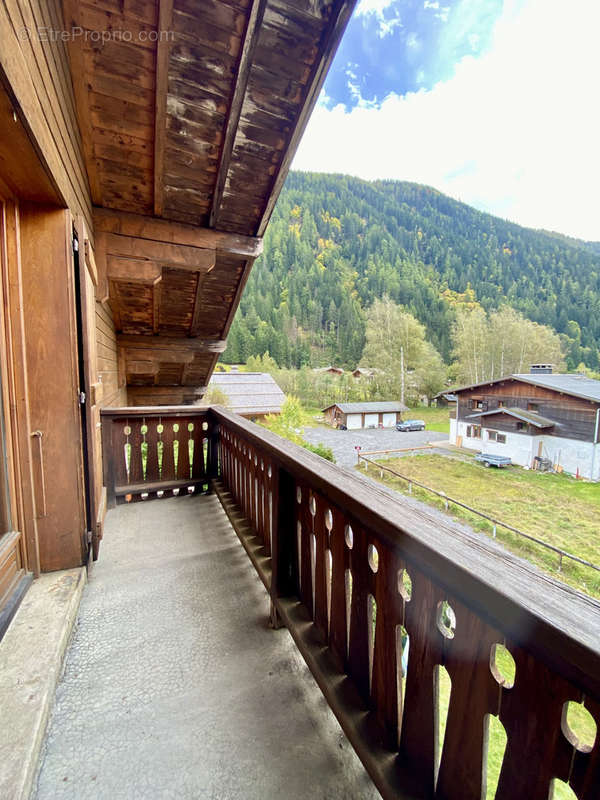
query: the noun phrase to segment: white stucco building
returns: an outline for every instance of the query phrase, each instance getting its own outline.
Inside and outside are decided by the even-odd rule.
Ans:
[[[508,456],[518,465],[534,468],[545,458],[554,468],[595,481],[600,480],[600,382],[582,375],[568,374],[553,374],[550,367],[536,364],[528,374],[514,374],[501,379],[451,390],[457,399],[455,416],[450,423],[450,441],[460,446],[482,452]]]

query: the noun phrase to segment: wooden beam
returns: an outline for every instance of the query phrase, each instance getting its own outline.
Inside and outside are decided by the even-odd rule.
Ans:
[[[154,241],[116,234],[106,233],[106,251],[108,256],[117,256],[122,258],[144,260],[158,263],[162,266],[170,266],[175,268],[197,272],[208,272],[213,268],[216,262],[216,254],[215,250]]]
[[[288,173],[292,161],[318,98],[326,76],[343,34],[356,4],[356,0],[337,0],[332,11],[330,20],[322,39],[327,44],[313,66],[302,108],[290,137],[285,153],[278,170],[274,176],[265,206],[256,233],[257,237],[263,235]]]
[[[168,351],[184,348],[189,351],[196,352],[203,352],[218,353],[223,352],[226,346],[226,341],[219,339],[204,339],[185,337],[177,337],[121,334],[117,336],[117,343],[120,347],[131,348],[145,348],[160,349]]]
[[[173,0],[159,0],[158,25],[158,39],[156,59],[155,121],[154,150],[154,212],[156,216],[161,216],[163,211],[164,189],[164,164],[166,137],[166,124],[169,62],[170,52],[170,33],[172,29],[173,5]]]
[[[162,277],[162,266],[151,261],[121,258],[113,256],[109,256],[108,261],[108,281],[147,284],[154,285],[161,281]]]
[[[178,364],[184,364],[191,363],[194,359],[195,351],[181,348],[177,349],[162,349],[149,347],[145,348],[135,348],[125,347],[124,350],[127,363],[127,370],[129,373],[129,363],[134,362],[148,362]]]
[[[241,48],[236,81],[233,97],[231,103],[225,131],[209,219],[209,228],[215,228],[218,223],[218,217],[230,164],[232,153],[248,83],[250,72],[267,0],[253,0]]]
[[[95,207],[94,212],[94,223],[97,236],[110,233],[173,244],[186,245],[201,248],[213,249],[219,252],[245,257],[256,258],[262,253],[263,245],[262,239],[189,225],[131,213],[114,211]]]
[[[71,69],[71,76],[75,98],[77,115],[81,136],[92,201],[96,203],[102,202],[102,195],[98,164],[95,157],[93,142],[93,127],[90,110],[90,100],[88,88],[85,78],[84,49],[84,36],[70,36],[68,40],[68,50]],[[76,0],[62,0],[65,31],[82,30],[80,14],[81,3]]]

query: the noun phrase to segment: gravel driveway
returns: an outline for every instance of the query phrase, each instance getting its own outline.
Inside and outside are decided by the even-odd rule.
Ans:
[[[399,432],[394,429],[369,429],[341,431],[333,428],[317,427],[315,428],[305,428],[303,438],[314,444],[322,443],[332,449],[337,462],[340,466],[351,467],[355,466],[357,462],[355,446],[360,445],[363,451],[374,450],[384,450],[390,448],[406,448],[425,445],[430,442],[441,441],[448,441],[448,434],[432,431]]]

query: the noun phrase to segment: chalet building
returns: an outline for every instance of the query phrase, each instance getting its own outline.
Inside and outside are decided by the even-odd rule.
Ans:
[[[329,374],[335,376],[342,376],[344,373],[344,369],[330,365],[325,367],[320,368],[316,368],[312,371],[319,374]]]
[[[8,0],[0,5],[0,636],[0,798],[29,798],[63,653],[79,605],[73,587],[100,602],[95,613],[84,603],[75,636],[84,670],[65,670],[63,690],[78,682],[80,705],[65,704],[69,742],[54,728],[39,779],[46,796],[126,796],[278,797],[296,780],[289,797],[375,795],[355,753],[382,796],[471,800],[485,796],[488,719],[495,715],[508,734],[496,798],[548,798],[555,780],[567,782],[579,800],[595,799],[600,781],[600,742],[584,747],[568,724],[567,703],[581,703],[600,724],[600,612],[598,604],[477,537],[445,527],[440,518],[219,406],[198,406],[218,360],[279,193],[354,6],[353,0],[198,0]],[[598,442],[598,398],[583,379],[513,376],[500,389],[518,385],[534,409],[507,396],[493,426],[477,415],[492,387],[472,387],[459,424],[502,432],[552,441],[552,430],[565,425],[576,456]],[[393,424],[405,407],[386,403],[333,407],[349,425]],[[437,673],[443,665],[451,675],[452,692],[443,746],[439,747]],[[517,665],[514,686],[495,664],[496,647],[507,645]],[[355,751],[342,747],[325,705],[304,693],[321,691]],[[317,680],[313,685],[294,666],[297,648]],[[59,774],[48,767],[56,743],[61,748]],[[268,631],[262,613],[291,636]],[[86,568],[99,558],[90,581],[84,590]],[[286,680],[291,688],[285,700],[278,689]],[[318,709],[327,717],[315,734]]]
[[[595,481],[600,480],[600,382],[578,374],[553,374],[550,366],[534,365],[529,374],[515,374],[495,381],[454,389],[451,394],[457,397],[455,418],[450,419],[450,439],[452,443],[475,450],[509,456],[517,464],[535,469],[542,458],[548,460],[557,469]]]
[[[375,371],[370,369],[357,367],[356,369],[351,372],[352,376],[356,379],[372,379],[375,375]]]
[[[228,399],[227,408],[232,411],[251,420],[259,420],[270,414],[280,414],[285,399],[285,395],[271,375],[266,373],[232,372],[215,373],[210,378],[209,387],[217,387]]]
[[[334,427],[345,426],[349,429],[374,428],[383,428],[394,427],[401,419],[401,414],[409,409],[404,404],[394,401],[387,401],[383,402],[362,402],[336,403],[322,410],[326,421]]]

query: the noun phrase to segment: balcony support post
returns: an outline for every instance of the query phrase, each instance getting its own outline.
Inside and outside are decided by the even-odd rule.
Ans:
[[[297,556],[295,545],[295,526],[296,488],[294,480],[287,471],[280,467],[276,469],[272,497],[272,517],[273,523],[272,530],[271,555],[272,567],[271,594],[271,624],[274,629],[281,627],[281,620],[277,608],[277,597],[291,597],[297,590],[297,577],[298,573]]]
[[[207,470],[207,476],[209,483],[210,487],[213,480],[218,480],[219,474],[219,460],[218,456],[219,446],[219,431],[218,424],[213,415],[209,415],[208,420],[209,424],[208,437]]]

